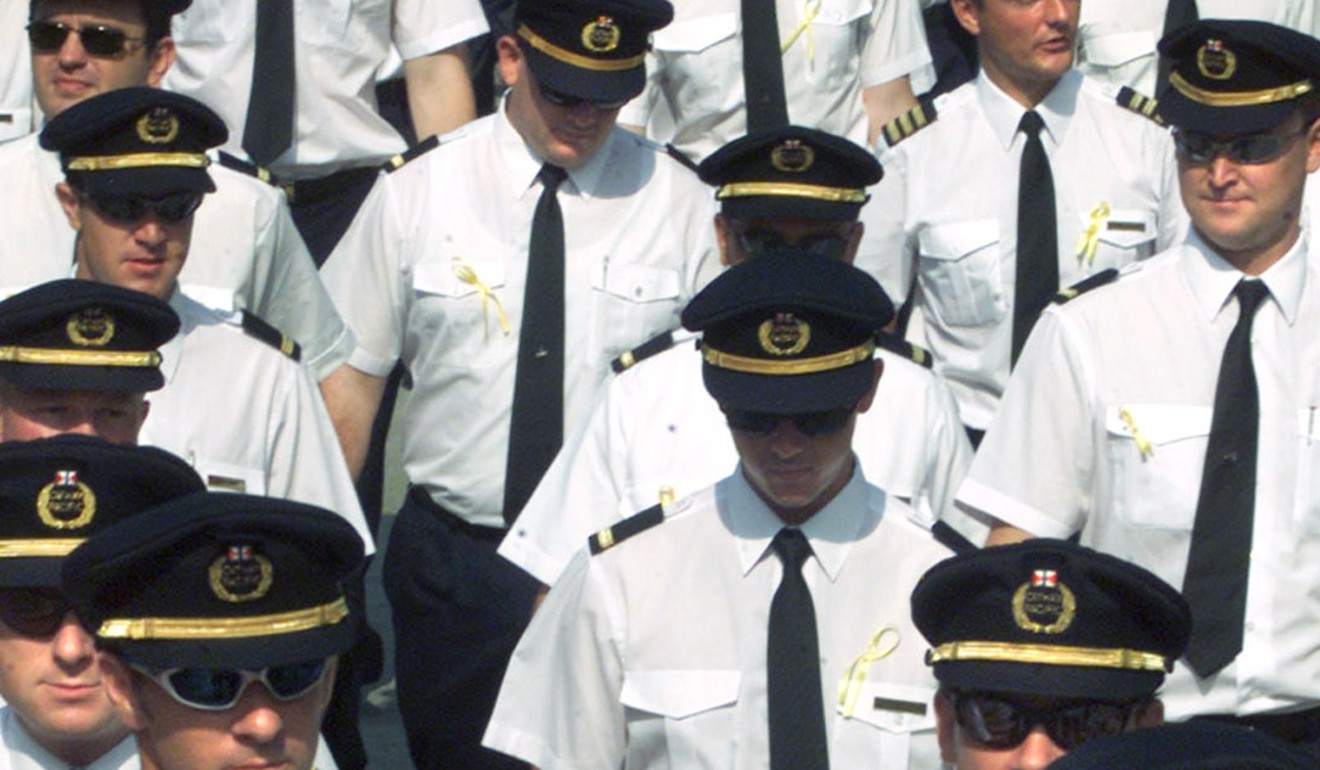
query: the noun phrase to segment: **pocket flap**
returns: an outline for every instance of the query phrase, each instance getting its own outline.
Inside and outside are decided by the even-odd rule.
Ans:
[[[740,672],[724,670],[662,670],[658,671],[625,671],[620,698],[621,703],[628,707],[673,718],[680,719],[736,702],[740,680]]]
[[[505,277],[503,265],[497,262],[483,262],[470,259],[434,258],[421,261],[413,269],[413,284],[416,291],[444,296],[459,297],[477,292],[479,284],[493,290],[504,285]]]
[[[1210,406],[1156,404],[1154,405],[1124,404],[1108,407],[1106,411],[1106,428],[1110,435],[1135,439],[1139,437],[1157,446],[1191,438],[1207,436],[1210,430],[1213,411]]]
[[[181,282],[180,287],[186,296],[207,307],[226,314],[234,313],[237,309],[233,289],[200,285]]]
[[[1104,67],[1116,67],[1146,56],[1154,56],[1156,48],[1156,39],[1154,33],[1149,30],[1143,30],[1127,32],[1119,32],[1089,36],[1083,31],[1083,42],[1086,60],[1096,65]]]
[[[643,265],[607,264],[603,271],[603,279],[599,281],[597,287],[611,294],[632,302],[649,302],[674,299],[679,296],[681,283],[679,275],[676,271]]]
[[[704,16],[675,22],[653,33],[652,44],[655,50],[683,53],[692,53],[699,52],[721,41],[732,37],[737,31],[738,23],[736,14],[731,12]]]
[[[862,685],[851,717],[889,732],[906,733],[934,729],[936,720],[933,704],[935,689],[927,686],[894,684],[879,682],[869,682]]]
[[[870,14],[873,8],[873,0],[822,0],[819,10],[812,22],[833,25],[846,25],[857,19]]]
[[[1105,243],[1124,248],[1131,248],[1154,240],[1158,236],[1154,212],[1132,209],[1114,209],[1104,223],[1098,234],[1099,239]],[[1083,228],[1089,227],[1089,217],[1084,217]]]
[[[195,469],[205,482],[209,492],[227,492],[254,495],[266,495],[265,478],[263,469],[245,467],[227,463],[211,461],[201,457],[196,463]]]
[[[999,241],[999,222],[994,219],[982,219],[927,226],[920,231],[919,246],[921,255],[935,259],[956,260]]]

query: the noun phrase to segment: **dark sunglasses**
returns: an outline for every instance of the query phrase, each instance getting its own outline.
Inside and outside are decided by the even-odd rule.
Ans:
[[[548,102],[556,106],[570,109],[575,108],[585,103],[595,109],[604,111],[618,109],[627,103],[627,99],[609,101],[586,99],[566,94],[552,89],[542,84],[538,84],[542,97]]]
[[[1061,700],[1049,706],[1032,707],[1016,701],[981,693],[957,693],[952,695],[957,723],[972,742],[989,749],[1011,749],[1021,744],[1036,725],[1042,726],[1053,742],[1062,749],[1069,750],[1094,739],[1123,732],[1136,714],[1149,700],[1144,699],[1126,702],[1075,700]]]
[[[792,415],[725,409],[726,422],[730,428],[741,432],[761,436],[769,436],[782,421],[787,420],[792,422],[798,432],[806,436],[813,437],[831,434],[843,428],[854,413],[852,409],[840,409]]]
[[[202,202],[203,194],[194,192],[177,192],[154,198],[143,196],[100,194],[84,194],[83,198],[108,219],[121,223],[135,223],[141,221],[149,211],[154,213],[162,222],[177,223],[193,215]]]
[[[327,669],[325,658],[313,661],[267,667],[258,671],[193,668],[156,670],[133,665],[134,670],[153,680],[178,703],[191,708],[207,711],[221,711],[229,709],[237,704],[248,685],[254,682],[261,682],[275,699],[285,702],[296,700],[309,693],[323,678]]]
[[[843,258],[846,245],[846,239],[830,234],[818,234],[806,236],[794,243],[790,244],[778,234],[769,230],[756,228],[736,233],[739,244],[747,256],[751,257],[775,250],[791,249],[808,253],[815,256],[838,260]]]
[[[37,638],[48,638],[58,631],[72,606],[62,592],[54,589],[36,588],[9,588],[0,590],[0,621],[14,631],[25,636]]]
[[[1263,164],[1275,160],[1284,154],[1296,138],[1305,135],[1310,126],[1304,126],[1300,132],[1290,132],[1282,136],[1272,133],[1255,133],[1221,141],[1215,140],[1209,135],[1200,132],[1175,129],[1173,135],[1177,150],[1188,160],[1195,163],[1208,163],[1222,153],[1232,163],[1245,164]]]
[[[59,22],[47,21],[33,21],[27,27],[29,40],[34,52],[51,53],[60,51],[71,32],[77,32],[83,48],[90,55],[109,58],[118,57],[125,54],[134,47],[144,42],[144,38],[129,37],[123,30],[103,25],[85,25],[75,28]]]

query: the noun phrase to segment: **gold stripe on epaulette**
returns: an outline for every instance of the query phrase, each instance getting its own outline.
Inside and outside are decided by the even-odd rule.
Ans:
[[[391,157],[387,162],[391,169],[397,169],[403,166],[408,160],[402,152]]]
[[[923,106],[919,105],[886,123],[883,129],[888,142],[891,146],[912,135],[930,123]]]
[[[292,338],[287,335],[281,335],[281,340],[279,350],[288,357],[293,357],[297,344]]]
[[[607,527],[599,531],[596,535],[597,548],[601,551],[607,550],[615,544],[615,539],[611,527]]]

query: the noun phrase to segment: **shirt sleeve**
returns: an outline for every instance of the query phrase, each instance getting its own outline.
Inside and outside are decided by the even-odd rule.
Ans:
[[[416,59],[445,49],[488,32],[489,26],[479,0],[395,0],[393,7],[392,41],[404,60]]]
[[[875,4],[869,19],[869,29],[863,30],[864,38],[860,75],[863,88],[879,85],[910,74],[931,63],[932,59],[927,42],[920,7],[910,0],[874,0]]]

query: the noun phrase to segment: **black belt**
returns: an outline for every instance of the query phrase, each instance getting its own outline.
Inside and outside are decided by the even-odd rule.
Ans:
[[[474,539],[498,544],[502,541],[507,533],[507,529],[473,524],[455,514],[436,503],[422,486],[411,486],[408,492],[409,502],[433,514],[455,530]]]
[[[296,203],[308,204],[340,194],[345,188],[363,184],[370,184],[380,172],[378,165],[345,169],[323,177],[285,182],[280,184],[291,206]]]
[[[1320,707],[1300,711],[1284,713],[1271,713],[1242,716],[1218,714],[1198,715],[1196,719],[1235,724],[1275,736],[1291,743],[1306,743],[1320,741]]]

